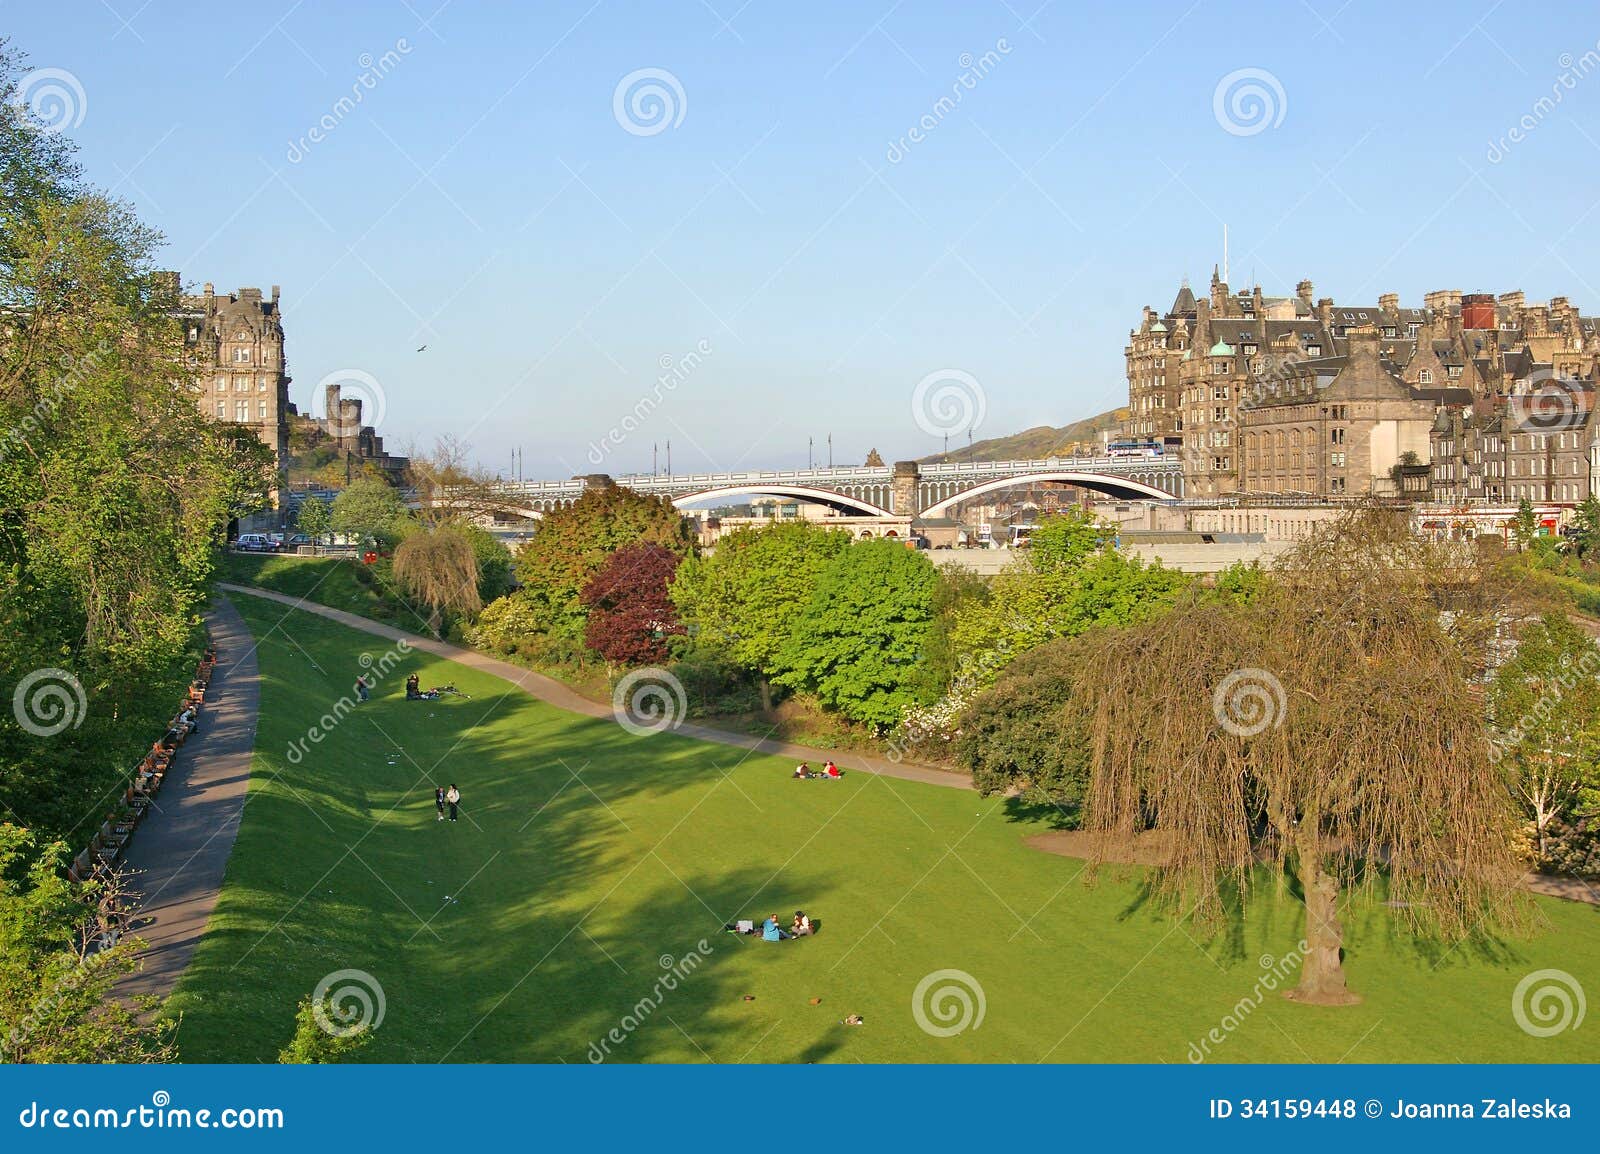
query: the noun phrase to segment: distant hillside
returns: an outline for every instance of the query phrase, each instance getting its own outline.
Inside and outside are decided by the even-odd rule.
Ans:
[[[1077,445],[1085,451],[1098,442],[1100,433],[1118,427],[1127,410],[1116,409],[1061,427],[1039,426],[1008,436],[975,441],[969,450],[967,446],[951,446],[950,460],[996,460],[1031,459],[1070,455]],[[920,459],[925,463],[938,462],[944,454],[933,454]]]

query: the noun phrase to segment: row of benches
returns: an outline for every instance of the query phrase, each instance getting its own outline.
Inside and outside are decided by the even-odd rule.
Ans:
[[[216,651],[208,648],[199,663],[182,705],[171,721],[165,734],[154,742],[150,750],[135,769],[116,806],[108,813],[87,847],[77,855],[67,872],[73,882],[96,880],[112,870],[124,854],[129,840],[160,790],[182,744],[195,731],[216,663]]]

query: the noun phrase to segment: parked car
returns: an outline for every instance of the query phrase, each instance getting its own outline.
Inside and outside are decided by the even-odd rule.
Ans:
[[[284,548],[290,550],[296,549],[301,546],[310,546],[314,544],[313,540],[309,535],[302,533],[297,533],[288,537],[284,543]]]
[[[235,543],[235,548],[242,551],[255,552],[263,552],[274,551],[278,548],[276,544],[267,534],[254,533],[240,534]]]

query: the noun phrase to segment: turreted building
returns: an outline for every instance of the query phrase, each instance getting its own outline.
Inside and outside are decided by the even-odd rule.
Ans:
[[[1418,466],[1434,465],[1421,488],[1480,499],[1580,500],[1590,492],[1589,470],[1576,462],[1590,457],[1593,383],[1600,374],[1600,332],[1564,297],[1529,306],[1520,291],[1496,295],[1443,290],[1426,294],[1422,308],[1402,307],[1396,294],[1381,294],[1376,306],[1341,307],[1302,279],[1293,296],[1266,297],[1259,286],[1234,293],[1215,269],[1207,296],[1198,299],[1185,282],[1165,315],[1146,307],[1125,348],[1130,410],[1123,436],[1155,442],[1183,459],[1186,497],[1263,494],[1326,497],[1400,493],[1417,495]],[[1567,414],[1559,428],[1528,427],[1526,398],[1556,391]]]

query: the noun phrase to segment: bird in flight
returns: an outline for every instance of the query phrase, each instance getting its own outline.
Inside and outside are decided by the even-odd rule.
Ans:
[[[420,353],[420,352],[425,351],[428,346],[425,344],[419,347],[416,351]]]

